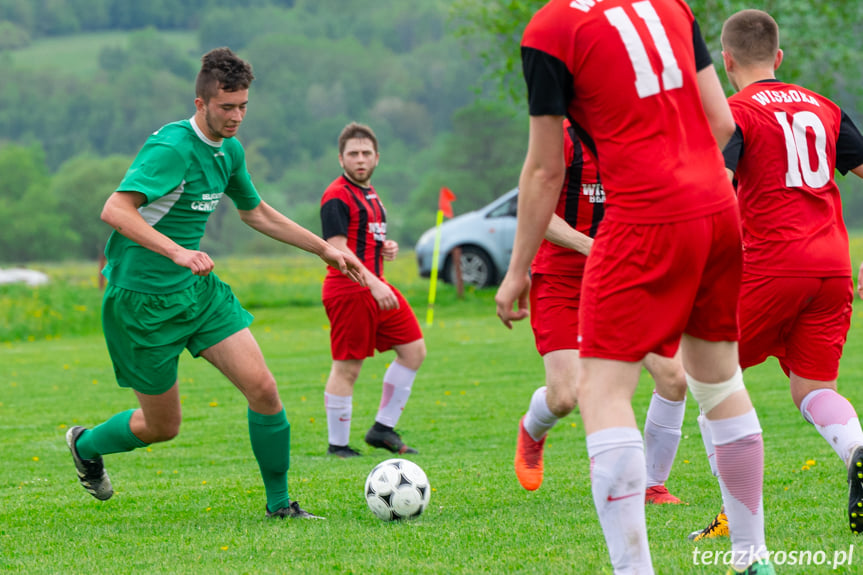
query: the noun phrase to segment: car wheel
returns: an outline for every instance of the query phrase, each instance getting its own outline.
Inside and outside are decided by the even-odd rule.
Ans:
[[[464,284],[472,285],[480,288],[487,287],[495,283],[495,270],[490,258],[482,249],[470,246],[461,247],[461,260],[460,258],[462,280]],[[447,278],[450,283],[456,284],[455,270],[456,268],[450,257],[447,269]]]

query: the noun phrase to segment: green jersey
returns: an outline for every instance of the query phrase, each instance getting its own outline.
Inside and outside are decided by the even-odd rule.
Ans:
[[[210,214],[215,210],[225,193],[240,210],[252,210],[261,200],[247,172],[243,147],[235,138],[226,138],[219,143],[209,140],[198,127],[193,119],[167,124],[150,136],[128,170],[117,191],[132,191],[146,195],[146,200],[138,211],[148,224],[183,247],[192,250],[198,250]],[[107,263],[104,274],[112,284],[129,290],[147,293],[169,293],[183,290],[195,282],[196,278],[189,269],[176,264],[169,259],[143,247],[115,231],[109,239],[106,249]]]

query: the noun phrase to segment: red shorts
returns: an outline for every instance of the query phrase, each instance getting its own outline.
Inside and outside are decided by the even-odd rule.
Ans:
[[[684,221],[661,224],[630,224],[606,220],[601,225],[586,265],[581,301],[581,356],[626,361],[639,361],[651,352],[667,357],[675,355],[682,333],[710,341],[736,341],[738,337],[737,313],[742,267],[741,230],[737,206],[716,213]]]
[[[392,310],[381,310],[368,289],[344,295],[324,299],[323,303],[331,325],[330,335],[332,356],[334,360],[364,359],[373,356],[375,349],[382,352],[396,346],[422,339],[423,335],[412,309],[400,292],[395,287],[390,286],[399,302],[399,307]]]
[[[552,351],[565,349],[578,350],[579,306],[582,278],[578,276],[567,276],[537,273],[531,276],[530,303],[530,320],[539,354],[543,356]]]
[[[840,359],[852,317],[853,285],[851,277],[818,278],[796,277],[774,277],[744,274],[741,292],[740,311],[740,364],[744,368],[760,364],[772,355],[778,358],[781,366],[787,375],[791,372],[801,377],[821,381],[832,381],[837,379]]]

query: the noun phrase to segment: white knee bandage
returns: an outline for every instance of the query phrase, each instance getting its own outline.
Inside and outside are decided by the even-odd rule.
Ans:
[[[728,380],[724,382],[707,384],[694,379],[687,372],[686,376],[687,384],[703,413],[708,413],[730,395],[737,391],[745,389],[741,370],[739,365],[734,375]]]

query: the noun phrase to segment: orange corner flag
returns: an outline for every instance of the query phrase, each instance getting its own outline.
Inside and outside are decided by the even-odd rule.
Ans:
[[[442,187],[440,191],[438,208],[446,217],[451,218],[454,216],[451,204],[452,201],[456,200],[456,195],[452,191],[445,187]]]

